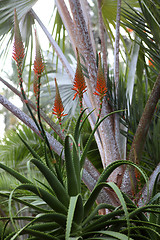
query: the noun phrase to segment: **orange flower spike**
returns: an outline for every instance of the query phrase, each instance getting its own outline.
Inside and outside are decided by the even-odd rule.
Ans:
[[[98,69],[97,78],[97,85],[94,94],[99,96],[100,102],[99,112],[98,116],[98,120],[99,120],[101,113],[102,109],[102,105],[103,99],[106,94],[107,90],[105,78],[104,76],[102,67],[101,62],[101,54],[99,53]]]
[[[99,96],[101,100],[106,94],[107,90],[105,78],[103,72],[103,70],[101,64],[101,55],[99,52],[99,59],[98,66],[97,81],[97,85],[94,94]]]
[[[73,99],[74,100],[78,94],[79,97],[81,110],[82,110],[82,103],[83,93],[87,91],[86,88],[87,88],[83,74],[80,62],[80,58],[79,56],[78,49],[76,49],[77,51],[77,66],[74,80],[73,85],[72,91],[73,90],[77,91],[76,92]]]
[[[16,9],[14,9],[14,30],[15,34],[14,39],[13,52],[12,56],[14,60],[15,60],[18,66],[21,66],[25,53],[24,55],[24,48],[21,35],[20,32],[19,25],[17,17]]]
[[[55,81],[56,93],[54,105],[52,109],[53,112],[51,113],[57,115],[58,121],[59,119],[59,123],[61,126],[61,118],[62,116],[66,116],[68,114],[63,114],[64,109],[60,95],[57,82],[56,79],[55,77]]]
[[[38,78],[42,76],[41,75],[44,70],[44,65],[42,59],[40,46],[37,35],[36,30],[35,32],[36,48],[36,55],[34,63],[34,72],[35,74]]]

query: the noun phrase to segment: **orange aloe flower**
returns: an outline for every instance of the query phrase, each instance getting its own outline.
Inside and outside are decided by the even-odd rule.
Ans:
[[[103,98],[106,94],[107,90],[106,83],[102,68],[101,63],[101,56],[99,52],[99,61],[98,66],[97,81],[97,85],[94,94],[99,96],[101,100],[102,98],[103,100]]]
[[[36,48],[36,54],[34,64],[34,72],[37,77],[37,78],[41,77],[41,75],[44,70],[44,65],[42,59],[40,46],[37,35],[36,30],[35,32]]]
[[[59,123],[61,126],[61,118],[62,116],[66,116],[67,114],[62,113],[64,112],[64,108],[62,102],[59,91],[58,86],[56,79],[55,77],[56,96],[55,97],[54,105],[52,109],[53,112],[51,113],[57,115],[58,121],[59,119]]]
[[[17,18],[16,8],[15,10],[14,8],[14,30],[15,34],[14,39],[13,52],[12,56],[15,61],[16,61],[17,65],[18,66],[20,67],[21,65],[25,54],[24,53],[24,48],[21,35],[20,33],[19,24]]]
[[[97,85],[94,94],[99,96],[100,101],[100,105],[99,109],[98,120],[100,117],[102,109],[102,105],[103,99],[107,92],[107,90],[105,78],[104,76],[102,67],[101,62],[101,54],[99,53],[98,71],[97,76]]]
[[[73,90],[77,91],[76,92],[73,98],[73,100],[75,99],[77,95],[79,96],[81,111],[82,109],[82,103],[83,93],[87,91],[86,88],[87,87],[85,81],[82,71],[81,65],[80,63],[80,59],[78,51],[78,49],[76,49],[77,51],[77,66],[74,80],[73,85],[72,91]]]

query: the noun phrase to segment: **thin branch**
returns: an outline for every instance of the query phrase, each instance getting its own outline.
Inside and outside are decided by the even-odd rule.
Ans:
[[[39,137],[43,139],[43,138],[40,133],[36,125],[32,119],[18,108],[6,99],[4,96],[0,95],[0,103],[7,109],[15,116],[25,124],[39,136]],[[49,137],[49,139],[51,146],[55,152],[59,155],[60,155],[63,148],[64,147],[48,133],[46,132],[47,137]]]

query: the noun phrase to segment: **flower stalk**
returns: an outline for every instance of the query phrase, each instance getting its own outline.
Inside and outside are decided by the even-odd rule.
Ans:
[[[34,121],[36,125],[40,132],[40,128],[34,116],[28,103],[28,101],[26,97],[26,94],[23,87],[23,81],[22,72],[23,72],[22,68],[23,60],[25,55],[24,52],[24,48],[20,31],[19,26],[19,25],[17,17],[16,8],[14,11],[14,39],[13,52],[12,56],[16,63],[17,67],[18,76],[20,88],[21,89],[21,93],[23,97],[29,112],[30,112],[31,116]]]

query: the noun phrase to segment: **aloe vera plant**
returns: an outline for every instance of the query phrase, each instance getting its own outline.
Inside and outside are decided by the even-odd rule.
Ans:
[[[66,170],[66,177],[65,179],[61,167],[57,170],[62,158],[56,158],[56,163],[49,165],[47,156],[45,161],[32,149],[22,137],[20,137],[31,153],[33,157],[29,163],[30,169],[32,165],[38,169],[45,182],[42,182],[31,173],[29,179],[12,169],[0,163],[0,168],[4,170],[17,179],[20,183],[10,194],[2,191],[0,193],[1,197],[9,198],[10,213],[10,217],[0,217],[1,220],[7,221],[3,230],[2,239],[16,239],[19,236],[27,236],[27,239],[101,239],[105,239],[109,237],[113,239],[136,239],[140,238],[145,239],[158,239],[160,235],[159,232],[159,225],[157,216],[160,214],[158,202],[159,195],[156,192],[156,188],[157,180],[154,189],[154,196],[147,206],[138,207],[126,194],[122,193],[116,184],[112,182],[106,182],[111,173],[119,166],[126,164],[136,167],[138,171],[140,171],[146,182],[148,180],[143,170],[130,161],[117,161],[111,164],[104,170],[87,200],[83,198],[81,189],[82,185],[82,177],[83,165],[87,150],[91,142],[94,135],[93,131],[82,153],[79,148],[79,140],[84,122],[87,118],[82,121],[85,110],[83,110],[77,121],[73,136],[70,134],[65,137],[64,144],[64,160],[63,164]],[[93,207],[98,196],[104,186],[114,192],[117,196],[117,207],[103,202],[93,209]],[[21,216],[15,214],[11,207],[13,201],[20,203],[24,206],[20,212],[23,213],[28,207],[33,214]],[[15,231],[4,238],[5,230],[10,220],[15,227]],[[107,209],[109,211],[107,215],[99,215],[98,212],[103,209]],[[20,228],[16,228],[18,221],[25,221],[25,225]],[[104,119],[103,119],[96,124],[95,129],[96,130]],[[149,214],[146,218],[146,212]],[[71,147],[71,141],[73,144]]]
[[[118,167],[124,164],[128,164],[137,167],[147,182],[146,176],[143,170],[131,162],[121,161],[117,161],[111,164],[104,170],[89,197],[84,200],[82,196],[81,187],[81,180],[85,155],[94,135],[94,131],[91,135],[82,153],[79,148],[79,140],[83,124],[87,117],[81,122],[85,109],[78,118],[74,132],[74,135],[67,135],[64,141],[64,165],[66,169],[66,180],[62,172],[57,170],[54,165],[58,167],[60,159],[56,158],[57,161],[53,166],[48,165],[48,157],[46,157],[46,162],[40,158],[34,150],[21,138],[24,143],[28,148],[33,156],[29,164],[36,167],[45,179],[45,183],[41,182],[32,175],[29,180],[26,177],[1,163],[0,167],[17,179],[21,183],[9,194],[1,191],[0,195],[9,199],[9,207],[13,201],[20,203],[32,210],[32,216],[24,216],[14,215],[10,209],[10,217],[0,218],[4,220],[10,220],[15,226],[18,219],[20,221],[25,220],[26,224],[21,228],[16,230],[4,239],[16,239],[18,236],[27,234],[28,239],[70,239],[74,238],[91,239],[105,238],[110,236],[114,239],[136,239],[131,236],[142,236],[142,231],[146,231],[146,240],[153,232],[156,240],[159,236],[158,230],[154,230],[153,227],[159,229],[158,223],[151,223],[144,214],[145,212],[158,213],[157,208],[158,205],[151,205],[149,204],[144,207],[139,208],[112,182],[106,182],[111,173]],[[104,186],[114,191],[117,196],[119,208],[105,203],[101,203],[93,210],[93,206],[99,194]],[[102,215],[98,215],[98,211],[102,209],[109,209],[109,212],[106,216]],[[99,126],[104,119],[103,119],[96,124],[95,129]],[[156,194],[152,201],[157,201],[158,197]],[[30,200],[33,193],[34,200]],[[135,226],[140,226],[138,231]],[[72,141],[73,146],[69,145]],[[7,223],[4,228],[4,232],[7,225]],[[20,211],[25,211],[25,208]],[[29,191],[31,194],[27,195]],[[21,197],[21,191],[23,197]]]

